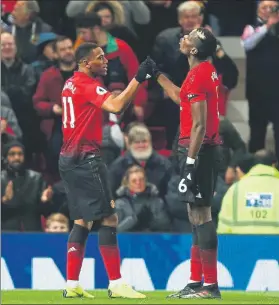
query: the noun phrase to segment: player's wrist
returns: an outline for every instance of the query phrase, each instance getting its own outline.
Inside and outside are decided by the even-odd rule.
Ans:
[[[186,162],[186,164],[191,165],[195,164],[195,159],[190,157],[187,157]]]

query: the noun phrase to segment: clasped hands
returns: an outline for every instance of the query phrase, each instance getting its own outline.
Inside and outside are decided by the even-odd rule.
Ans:
[[[148,56],[147,57],[140,65],[136,74],[135,79],[140,83],[144,82],[146,80],[153,78],[157,79],[161,73],[158,68],[156,64],[152,58]]]

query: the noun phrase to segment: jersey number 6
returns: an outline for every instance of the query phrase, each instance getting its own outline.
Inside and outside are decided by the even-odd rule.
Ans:
[[[75,116],[73,102],[72,97],[63,97],[62,101],[63,103],[63,118],[64,116],[63,123],[63,127],[66,128],[67,128],[68,114],[68,110],[69,108],[70,122],[70,128],[74,128],[75,126]]]

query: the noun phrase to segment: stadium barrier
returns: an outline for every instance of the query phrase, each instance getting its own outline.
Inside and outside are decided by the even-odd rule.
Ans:
[[[137,289],[145,291],[160,290],[178,290],[184,286],[189,276],[189,249],[191,245],[191,235],[167,234],[130,234],[119,235],[119,242],[122,259],[121,269],[124,278]],[[1,290],[22,289],[53,290],[64,288],[65,282],[66,246],[68,235],[64,234],[25,233],[15,234],[3,233],[2,238],[1,281]],[[279,236],[252,236],[220,235],[219,240],[219,254],[218,261],[219,285],[224,290],[268,291],[279,291]],[[80,280],[85,289],[105,289],[109,285],[99,252],[97,235],[91,235],[87,243],[87,248]]]

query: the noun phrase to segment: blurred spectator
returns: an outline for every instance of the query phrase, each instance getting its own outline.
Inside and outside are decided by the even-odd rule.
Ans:
[[[103,126],[103,135],[101,148],[102,154],[102,158],[105,164],[108,166],[117,158],[120,156],[121,152],[124,148],[124,136],[119,125],[119,120],[117,116],[117,115],[110,113],[109,115],[109,119],[108,123]]]
[[[18,0],[12,12],[13,21],[12,28],[12,33],[15,38],[18,51],[18,54],[22,59],[25,63],[31,63],[36,60],[36,48],[35,44],[37,40],[40,33],[47,32],[51,32],[51,28],[48,24],[44,23],[40,17],[39,18],[40,9],[37,1],[33,0],[26,0],[22,1]]]
[[[150,23],[150,12],[144,1],[137,0],[139,1],[118,1],[123,7],[125,15],[125,24],[135,35],[136,33],[133,25],[142,25]],[[90,3],[95,1],[85,0],[76,1],[70,0],[67,6],[66,12],[69,17],[76,17],[80,14],[85,12],[87,8]]]
[[[12,12],[15,5],[17,1],[15,0],[2,0],[1,3],[1,10],[2,14],[4,13],[8,13]]]
[[[33,97],[34,106],[38,114],[41,118],[41,129],[47,137],[47,147],[46,158],[49,172],[54,175],[54,179],[59,176],[58,171],[58,162],[62,140],[62,119],[61,94],[65,81],[71,77],[76,67],[73,45],[73,43],[68,37],[59,37],[54,44],[54,49],[56,53],[58,62],[56,66],[51,67],[43,72],[41,77],[35,94]]]
[[[100,17],[102,22],[102,26],[113,36],[127,42],[130,47],[136,52],[138,52],[137,36],[125,25],[125,15],[124,11],[123,6],[120,2],[114,1],[106,1],[103,0],[99,1],[91,1],[87,7],[86,13],[90,13],[94,12]]]
[[[101,19],[96,13],[80,15],[76,20],[76,26],[80,35],[85,42],[94,42],[104,49],[105,54],[108,61],[108,72],[104,79],[104,85],[112,92],[116,86],[119,90],[119,84],[123,85],[122,91],[128,83],[135,75],[139,65],[138,60],[133,51],[127,43],[119,39],[114,37],[106,31],[106,30],[101,24]],[[138,120],[143,120],[144,114],[144,110],[143,106],[147,100],[147,92],[143,84],[140,88],[134,100],[133,107],[133,111]]]
[[[265,147],[265,139],[267,126],[269,122],[273,122],[277,158],[279,158],[279,122],[278,118],[279,108],[279,93],[278,89],[279,69],[279,3],[276,1],[260,1],[258,5],[257,20],[255,24],[246,26],[241,38],[243,46],[246,52],[246,95],[249,105],[249,114],[250,136],[249,148],[250,152],[254,152]]]
[[[45,232],[50,233],[64,233],[69,232],[69,220],[65,215],[58,213],[54,213],[56,214],[52,214],[47,218],[46,223],[46,225]]]
[[[153,56],[161,71],[167,74],[177,86],[181,86],[189,70],[189,65],[187,57],[179,51],[179,39],[184,35],[189,33],[195,28],[200,27],[203,23],[204,13],[202,7],[195,1],[187,1],[182,3],[178,7],[178,20],[180,27],[167,29],[160,33],[156,38],[153,50]],[[231,90],[236,86],[238,78],[238,71],[236,65],[232,60],[225,52],[220,42],[218,42],[218,46],[214,57],[212,60],[220,78],[221,78],[222,86],[220,86],[220,110],[222,115],[225,115],[226,111],[226,106],[230,90]],[[159,111],[162,111],[163,121],[166,128],[167,144],[167,148],[171,149],[179,123],[179,107],[164,94],[164,101],[159,106]],[[167,119],[171,116],[172,120]]]
[[[37,132],[38,126],[36,125],[38,122],[35,116],[35,113],[32,104],[32,96],[35,85],[35,80],[34,71],[32,67],[22,62],[20,58],[16,55],[17,51],[14,38],[10,33],[1,33],[1,49],[2,53],[1,62],[1,70],[2,74],[1,81],[1,87],[7,94],[10,100],[23,134],[23,142],[26,148],[26,155],[27,159],[31,159],[31,155],[35,148],[40,143],[34,143],[40,139],[38,139],[39,135]]]
[[[180,1],[164,0],[160,1],[154,0],[147,0],[146,3],[150,11],[151,15],[151,22],[147,26],[143,27],[143,31],[142,33],[144,40],[147,45],[148,49],[148,55],[151,50],[151,47],[154,42],[156,36],[163,30],[177,26],[177,6],[182,2]],[[141,28],[140,31],[141,33]]]
[[[242,176],[240,180],[231,186],[224,197],[219,217],[218,233],[228,234],[279,234],[279,171],[273,166],[274,158],[270,152],[262,152],[255,157],[255,165],[250,169],[246,175]],[[248,170],[251,165],[251,160],[248,158],[242,167],[242,171]]]
[[[111,164],[110,168],[110,172],[112,191],[115,194],[120,185],[122,179],[126,171],[130,166],[135,165],[140,165],[145,169],[146,175],[148,181],[156,186],[161,196],[165,194],[167,187],[167,185],[172,173],[172,167],[170,161],[166,158],[158,154],[152,147],[151,135],[147,127],[143,126],[139,126],[135,125],[130,131],[128,135],[128,143],[129,147],[127,152],[122,156],[118,158]]]
[[[119,221],[117,229],[120,232],[129,232],[156,231],[163,232],[170,231],[171,227],[171,222],[166,210],[164,201],[158,197],[158,189],[153,185],[147,183],[144,169],[140,166],[134,165],[127,170],[123,179],[121,187],[117,191],[118,198],[115,203]]]
[[[34,69],[35,73],[37,82],[38,82],[43,72],[54,64],[54,59],[55,61],[56,57],[54,49],[54,43],[57,38],[56,34],[49,32],[51,33],[43,33],[39,35],[39,39],[36,45],[37,49],[37,54],[38,58],[34,63],[33,61],[32,66]]]
[[[3,138],[5,134],[7,136],[7,140],[10,139],[14,140],[15,139],[20,140],[22,136],[22,132],[20,128],[16,117],[14,112],[11,108],[4,106],[1,103],[1,135],[2,139],[1,144],[6,143],[5,141],[3,142]]]
[[[2,91],[1,92],[1,155],[3,158],[3,148],[5,144],[16,139],[21,141],[22,136],[22,132],[15,114],[13,110],[9,99],[7,95]]]
[[[235,178],[235,169],[236,163],[246,152],[246,147],[245,143],[241,137],[241,136],[233,124],[226,118],[221,118],[220,123],[219,130],[220,138],[222,139],[221,152],[221,162],[219,172],[219,176],[225,180],[226,184],[230,185],[234,182]]]
[[[4,155],[5,161],[5,169],[1,173],[1,218],[2,222],[1,226],[3,231],[42,231],[41,220],[41,214],[46,216],[55,210],[51,200],[52,198],[52,188],[46,186],[41,174],[31,170],[27,170],[25,166],[24,153],[24,146],[19,142],[14,141],[9,143],[5,147],[5,151]]]

